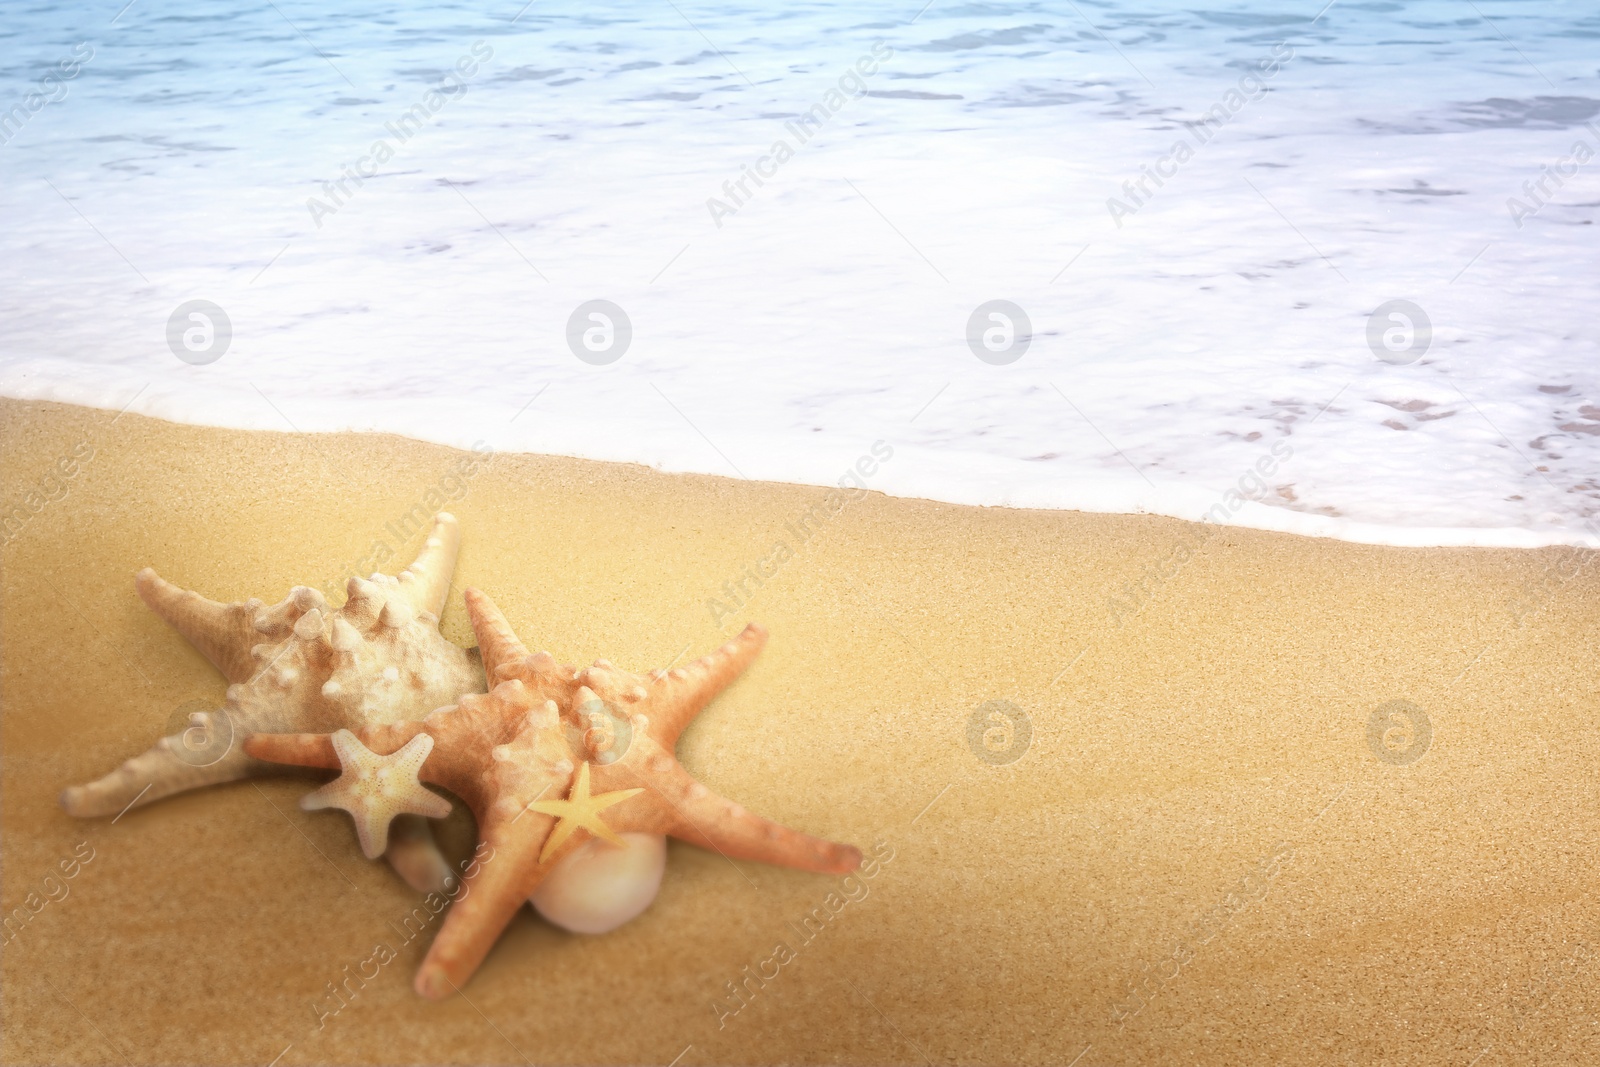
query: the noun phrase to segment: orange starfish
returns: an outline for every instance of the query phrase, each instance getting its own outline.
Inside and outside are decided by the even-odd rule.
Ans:
[[[749,665],[765,643],[765,630],[751,624],[736,639],[686,668],[635,676],[601,660],[581,671],[559,664],[545,651],[531,656],[491,600],[477,589],[467,589],[465,599],[492,692],[466,697],[418,722],[369,725],[354,732],[373,753],[392,754],[423,733],[436,743],[420,770],[421,780],[444,787],[462,798],[476,816],[479,838],[494,850],[465,884],[415,978],[416,992],[440,1000],[470,978],[523,903],[560,860],[598,831],[667,834],[726,855],[818,872],[846,873],[860,865],[860,849],[806,835],[752,814],[697,782],[673,755],[678,736],[693,718]],[[326,768],[341,766],[330,734],[254,734],[244,744],[250,756],[276,762]],[[598,795],[588,793],[591,772]]]

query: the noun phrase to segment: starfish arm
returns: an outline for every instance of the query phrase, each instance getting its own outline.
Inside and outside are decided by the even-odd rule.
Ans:
[[[689,723],[713,698],[739,677],[761,651],[767,641],[767,630],[753,622],[731,641],[685,667],[666,672],[656,672],[653,678],[651,732],[669,751]]]
[[[340,770],[341,764],[331,734],[309,733],[255,733],[244,740],[244,751],[257,759],[274,763]],[[392,754],[425,730],[423,722],[408,721],[351,731],[374,753]],[[425,775],[425,780],[435,780]]]
[[[528,650],[517,637],[505,617],[486,594],[474,588],[468,588],[463,592],[469,618],[478,641],[486,677],[491,688],[504,679],[501,669],[512,667],[528,657]]]
[[[448,512],[440,512],[434,516],[434,525],[421,551],[413,563],[399,574],[400,590],[416,613],[430,613],[436,619],[442,612],[448,597],[460,544],[460,531],[456,518]]]
[[[680,769],[681,777],[667,787],[676,791],[668,833],[681,840],[735,858],[823,873],[849,873],[860,865],[862,854],[857,847],[811,836],[753,814],[734,803],[707,790]]]
[[[260,733],[247,736],[244,745],[245,751],[255,758],[274,763],[332,769],[340,766],[329,734],[274,734]]]
[[[450,814],[450,804],[438,795],[430,794],[439,802],[435,805],[411,800],[408,805],[351,803],[349,799],[335,799],[324,795],[325,790],[320,790],[302,799],[302,810],[313,811],[335,806],[348,813],[354,822],[362,852],[369,859],[376,859],[388,850],[391,825],[396,818],[407,815],[441,818]]]
[[[580,827],[577,823],[569,819],[561,819],[556,824],[555,828],[546,839],[539,856],[540,862],[544,863],[569,840]],[[537,804],[529,806],[531,811],[542,811]]]
[[[437,846],[431,827],[425,818],[414,814],[397,815],[390,825],[388,847],[385,855],[394,869],[411,888],[420,893],[446,892],[453,871]]]
[[[595,798],[597,810],[594,818],[585,823],[584,828],[594,835],[612,844],[622,847],[626,842],[600,817],[599,812],[610,806],[621,803],[635,796],[647,792],[642,787],[620,791],[607,795],[603,794]]]
[[[858,848],[808,835],[763,818],[718,795],[692,777],[676,760],[647,739],[635,742],[636,750],[622,763],[596,768],[597,787],[610,790],[629,785],[645,787],[645,795],[618,806],[609,824],[613,830],[668,834],[684,841],[728,856],[817,872],[844,873],[857,869],[862,857]]]
[[[440,786],[461,797],[478,816],[486,799],[478,763],[456,757],[452,750],[460,740],[459,735],[475,728],[457,715],[461,706],[491,699],[487,694],[466,697],[460,706],[434,713],[422,721],[410,721],[366,727],[352,733],[375,754],[392,754],[421,734],[431,735],[439,746],[418,775],[421,781]],[[274,734],[258,733],[246,737],[244,751],[260,760],[276,763],[340,770],[341,765],[330,734]]]
[[[337,808],[349,814],[355,826],[359,844],[364,856],[369,859],[375,859],[385,852],[389,820],[347,797],[338,787],[339,783],[335,782],[301,798],[300,807],[306,811],[318,811],[330,808]]]
[[[414,979],[414,989],[420,995],[437,1001],[448,997],[470,979],[504,930],[553,866],[539,863],[540,850],[555,821],[550,816],[528,812],[513,820],[495,820],[486,824],[480,836],[478,868],[464,877],[462,894],[453,904]]]
[[[260,772],[265,765],[247,755],[236,741],[214,760],[200,764],[195,761],[212,759],[207,754],[192,754],[185,746],[186,732],[165,737],[145,752],[127,760],[115,770],[92,782],[65,788],[59,800],[68,814],[84,818],[118,814],[131,806],[140,806],[188,790],[241,779]]]
[[[212,601],[195,592],[185,590],[164,580],[150,567],[138,572],[135,581],[137,592],[150,608],[176,629],[233,683],[248,681],[256,670],[249,650],[264,638],[254,625],[257,613],[264,609],[260,601],[226,604]]]

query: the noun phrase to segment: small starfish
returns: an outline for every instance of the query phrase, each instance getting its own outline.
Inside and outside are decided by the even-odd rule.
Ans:
[[[477,821],[479,839],[492,847],[451,909],[414,980],[417,993],[436,1000],[448,996],[471,977],[510,921],[553,868],[594,833],[600,803],[609,811],[607,831],[667,834],[736,859],[748,859],[819,872],[846,873],[862,860],[858,848],[813,837],[751,814],[697,782],[672,754],[679,736],[695,715],[744,670],[764,645],[766,631],[752,624],[733,641],[688,667],[643,677],[619,670],[604,660],[581,672],[557,663],[547,652],[530,655],[487,595],[469,588],[464,597],[493,691],[464,697],[454,708],[439,709],[421,721],[373,725],[354,731],[373,752],[393,753],[422,734],[433,737],[437,747],[421,769],[421,780],[445,787],[469,805]],[[330,769],[340,763],[330,734],[252,734],[244,748],[255,758]],[[615,726],[595,726],[602,709],[629,709],[610,716]],[[542,800],[548,794],[569,796],[566,802]],[[601,795],[589,794],[590,771]]]
[[[187,790],[264,773],[273,768],[244,754],[241,741],[249,731],[331,730],[417,718],[486,687],[477,655],[446,640],[437,630],[461,541],[456,518],[440,511],[416,561],[396,577],[375,573],[371,579],[349,578],[346,603],[334,610],[316,589],[297,585],[281,603],[268,608],[258,598],[224,605],[168,583],[148,567],[136,575],[136,590],[148,606],[187,638],[230,682],[221,709],[192,716],[188,728],[169,735],[98,780],[64,789],[60,803],[76,817],[107,816]],[[427,823],[407,815],[395,823],[388,852],[390,862],[412,887],[424,892],[443,890],[452,872],[435,845]]]
[[[391,756],[377,755],[347,729],[341,729],[330,736],[341,767],[341,777],[301,799],[300,807],[308,812],[334,807],[347,811],[353,817],[364,856],[374,860],[385,851],[390,823],[398,815],[411,814],[441,819],[451,812],[450,802],[423,787],[417,776],[434,745],[433,737],[421,733]]]
[[[547,863],[550,857],[577,829],[583,829],[615,845],[622,846],[624,841],[604,823],[599,812],[644,791],[639,788],[623,790],[591,796],[589,782],[589,763],[585,762],[580,765],[569,799],[562,801],[536,801],[528,805],[528,810],[559,817],[560,821],[547,839],[539,858],[541,864]]]

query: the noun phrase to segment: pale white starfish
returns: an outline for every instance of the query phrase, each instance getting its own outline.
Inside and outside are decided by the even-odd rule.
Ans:
[[[353,817],[364,856],[374,860],[385,851],[391,821],[399,815],[408,814],[441,819],[451,812],[451,803],[424,787],[417,776],[433,747],[433,737],[421,733],[391,755],[380,755],[365,746],[350,730],[341,728],[330,737],[341,768],[340,777],[301,799],[302,810],[313,811],[334,807],[348,812]]]

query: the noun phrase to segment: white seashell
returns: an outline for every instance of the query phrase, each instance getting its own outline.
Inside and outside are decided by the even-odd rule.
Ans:
[[[626,831],[619,835],[625,843],[621,848],[595,837],[586,841],[557,865],[530,898],[532,905],[548,922],[575,933],[596,934],[610,932],[638,916],[653,902],[659,890],[666,863],[666,845],[664,836]]]

